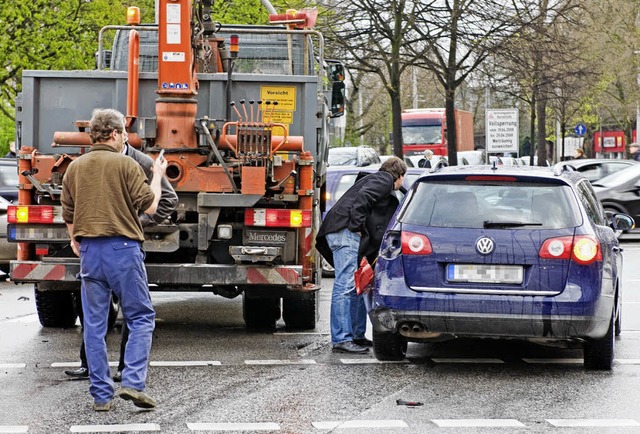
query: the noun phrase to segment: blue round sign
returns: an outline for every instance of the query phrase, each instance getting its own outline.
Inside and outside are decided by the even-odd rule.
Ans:
[[[580,123],[576,125],[576,126],[574,129],[575,134],[578,136],[583,136],[585,135],[587,130],[586,125]]]

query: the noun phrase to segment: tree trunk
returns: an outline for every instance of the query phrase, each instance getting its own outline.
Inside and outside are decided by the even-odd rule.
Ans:
[[[392,113],[392,117],[393,155],[403,159],[403,151],[402,146],[403,142],[402,129],[402,123],[401,116],[402,110],[400,94],[399,92],[390,92],[391,103]]]
[[[535,131],[536,121],[536,103],[535,92],[532,92],[532,96],[530,106],[530,166],[534,166],[534,158],[537,154],[537,149],[538,149]]]
[[[448,157],[448,165],[457,165],[457,137],[456,130],[455,107],[455,89],[447,89],[445,102],[446,118],[446,133]]]
[[[538,145],[538,166],[545,166],[547,159],[546,127],[546,99],[539,96],[537,99],[537,104],[536,108],[537,116],[537,129],[538,135],[537,139]]]

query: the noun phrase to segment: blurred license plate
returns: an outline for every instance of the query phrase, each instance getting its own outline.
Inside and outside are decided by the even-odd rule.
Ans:
[[[498,265],[465,264],[448,264],[447,271],[447,280],[451,282],[497,283],[520,284],[523,282],[523,266]]]

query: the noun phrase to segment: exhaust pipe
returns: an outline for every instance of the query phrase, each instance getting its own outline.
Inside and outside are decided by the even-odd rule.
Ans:
[[[419,339],[437,339],[442,337],[444,335],[442,333],[432,332],[428,331],[424,325],[420,322],[414,321],[408,321],[400,324],[399,329],[399,333],[403,336],[408,338]]]

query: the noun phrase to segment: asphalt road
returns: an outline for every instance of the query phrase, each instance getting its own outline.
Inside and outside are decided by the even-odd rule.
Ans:
[[[585,433],[640,433],[640,266],[640,242],[625,242],[623,335],[617,340],[616,364],[612,373],[583,370],[581,350],[544,347],[520,342],[459,340],[434,345],[410,344],[407,360],[400,363],[378,363],[372,355],[354,356],[330,353],[328,329],[329,299],[332,280],[324,280],[321,296],[321,319],[316,330],[310,333],[288,333],[281,322],[276,332],[258,333],[244,329],[240,298],[229,300],[204,293],[151,293],[158,314],[147,391],[160,402],[155,411],[141,411],[125,400],[118,402],[115,411],[100,415],[92,410],[87,380],[70,380],[62,371],[78,364],[79,327],[64,330],[41,328],[36,318],[31,285],[17,286],[8,282],[0,285],[0,433],[137,432],[183,433],[205,432],[366,433],[530,433],[534,432]],[[118,327],[109,334],[110,361],[117,361],[120,331]],[[398,405],[397,399],[420,404],[416,406]]]

